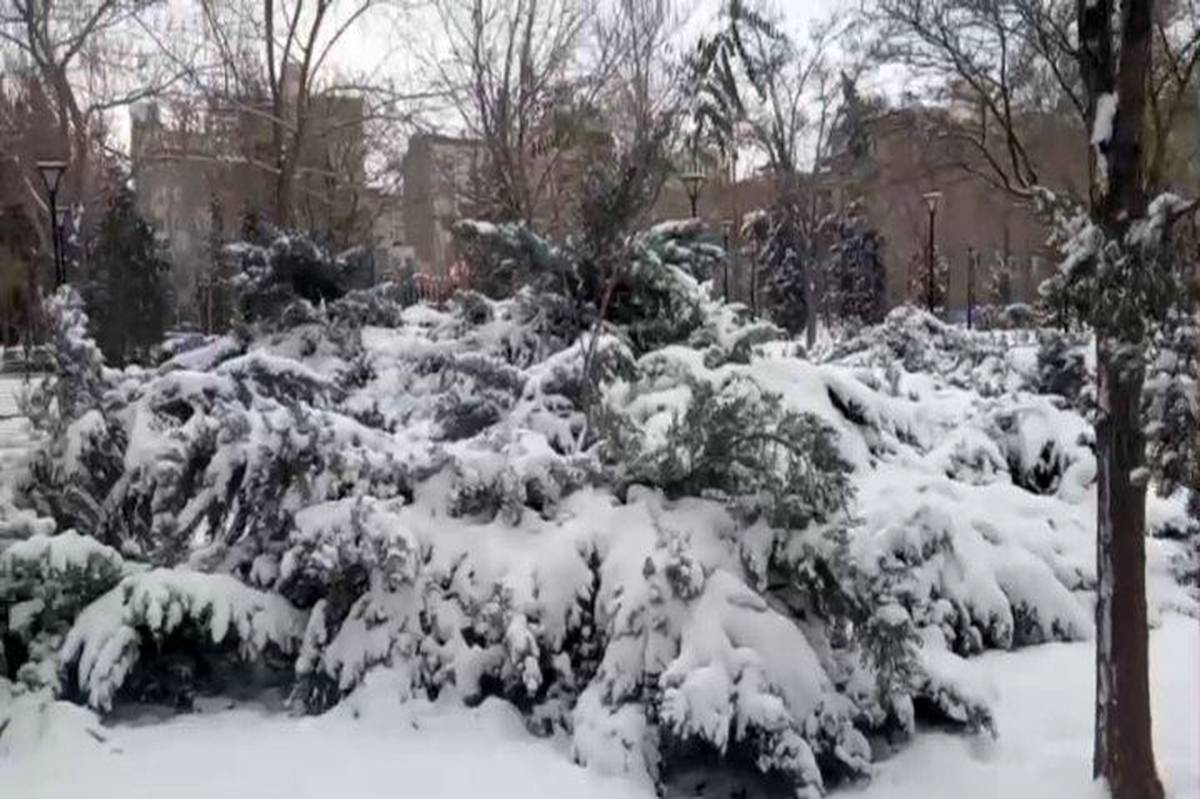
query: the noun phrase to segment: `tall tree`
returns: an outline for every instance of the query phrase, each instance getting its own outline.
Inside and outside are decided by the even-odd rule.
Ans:
[[[362,152],[339,152],[338,144],[347,140],[329,126],[364,126],[366,114],[363,109],[331,120],[321,95],[333,87],[321,83],[338,48],[352,29],[380,4],[379,0],[297,0],[291,4],[274,0],[201,0],[199,7],[207,50],[199,60],[177,55],[175,60],[186,67],[188,76],[206,98],[236,107],[263,120],[269,132],[266,157],[253,159],[253,166],[270,177],[270,206],[272,221],[282,228],[292,227],[300,217],[304,201],[314,193],[327,204],[333,200],[312,185],[324,177],[336,183],[361,183]],[[314,163],[314,141],[322,141],[327,151]],[[304,183],[305,173],[316,179]]]
[[[594,3],[571,0],[437,0],[437,8],[445,35],[443,51],[432,54],[436,81],[450,99],[466,130],[481,143],[480,167],[483,177],[471,201],[482,216],[532,225],[561,160],[575,146],[588,117],[595,117],[596,101],[612,72],[612,57],[602,52],[590,75],[583,71],[582,47],[589,22],[594,16]]]
[[[748,142],[764,161],[774,184],[775,196],[769,217],[751,228],[765,236],[762,245],[767,300],[780,324],[795,332],[804,328],[810,348],[815,341],[817,300],[815,283],[820,259],[819,226],[827,211],[812,183],[802,178],[804,168],[811,164],[815,169],[827,152],[830,133],[839,117],[840,83],[832,66],[831,49],[845,35],[845,23],[836,17],[815,25],[802,45],[782,28],[782,16],[763,0],[730,0],[722,6],[720,29],[699,40],[692,63],[695,83],[694,140],[713,144],[729,157]],[[847,67],[855,77],[862,71],[862,62]]]
[[[108,362],[119,366],[130,362],[147,363],[153,347],[162,341],[170,304],[169,278],[170,268],[162,253],[162,248],[150,223],[137,212],[134,194],[125,175],[119,171],[114,174],[109,205],[101,222],[95,244],[89,258],[89,280],[85,297],[96,340]]]
[[[1097,625],[1094,775],[1105,781],[1116,799],[1163,796],[1153,760],[1150,723],[1145,582],[1145,442],[1139,415],[1147,343],[1178,285],[1166,254],[1173,223],[1195,207],[1168,195],[1148,201],[1164,185],[1163,159],[1155,156],[1170,106],[1185,98],[1177,87],[1192,81],[1200,42],[1200,21],[1194,13],[1178,15],[1178,5],[1152,0],[1125,0],[1118,9],[1111,0],[1077,0],[1074,6],[1030,0],[876,0],[872,8],[892,43],[892,56],[908,65],[946,78],[981,111],[977,119],[954,126],[953,134],[974,146],[976,171],[1057,217],[1067,257],[1060,270],[1079,316],[1094,326],[1097,345]],[[1089,154],[1089,191],[1083,207],[1045,188],[1036,152],[1029,144],[1029,123],[1048,83],[1056,104],[1069,106]]]

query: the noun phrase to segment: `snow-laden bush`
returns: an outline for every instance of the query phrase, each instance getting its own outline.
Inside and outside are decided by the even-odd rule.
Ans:
[[[1088,408],[1089,398],[1094,395],[1086,365],[1085,348],[1088,342],[1085,337],[1073,337],[1056,330],[1039,331],[1038,341],[1036,389],[1038,393],[1059,396],[1081,410]]]
[[[434,308],[376,289],[322,304],[291,300],[275,319],[174,355],[154,372],[107,373],[103,390],[79,417],[104,424],[64,426],[46,446],[53,463],[115,463],[111,483],[87,488],[96,523],[84,531],[122,551],[126,576],[78,615],[63,655],[67,687],[101,708],[137,697],[186,703],[192,690],[212,689],[243,654],[274,676],[288,668],[292,706],[306,713],[416,697],[499,698],[519,709],[533,732],[564,734],[580,763],[667,779],[677,765],[697,755],[743,766],[811,793],[868,772],[870,736],[914,734],[924,719],[986,730],[991,724],[988,690],[972,681],[969,657],[978,651],[1090,636],[1089,595],[1095,586],[1093,463],[1087,422],[1059,400],[1035,394],[1036,340],[1019,332],[966,334],[915,311],[900,312],[822,364],[797,358],[776,329],[707,296],[701,238],[667,225],[653,244],[663,303],[621,296],[600,325],[580,297],[537,285],[498,300],[467,292]],[[1149,542],[1151,607],[1193,608],[1196,601],[1178,584],[1183,546],[1165,537]],[[1151,525],[1166,532],[1186,517],[1186,504],[1174,495],[1148,503]]]
[[[359,493],[385,498],[409,492],[409,477],[386,436],[331,408],[342,390],[337,381],[293,359],[260,350],[208,365],[204,372],[179,367],[114,389],[105,400],[110,410],[102,426],[73,425],[64,435],[62,469],[70,475],[97,459],[121,465],[116,475],[87,487],[87,506],[94,509],[90,533],[121,550],[166,565],[194,556],[243,570],[258,553],[282,546],[294,512],[310,503]]]
[[[991,332],[967,331],[942,321],[927,312],[911,306],[901,306],[891,311],[881,325],[866,328],[849,340],[838,344],[833,354],[833,360],[853,365],[886,368],[902,367],[906,372],[927,374],[953,387],[970,389],[984,396],[997,396],[1025,386],[1029,377],[1013,367],[1010,358],[1014,334]]]
[[[20,683],[15,684],[0,676],[0,759],[26,757],[42,751],[56,753],[67,751],[81,753],[98,748],[118,755],[121,749],[113,744],[111,732],[106,730],[97,714],[92,710],[67,701],[58,700],[49,688],[31,689]]]
[[[310,236],[297,232],[266,231],[258,240],[239,242],[228,247],[236,265],[233,285],[238,318],[245,322],[273,322],[285,318],[284,310],[298,299],[316,304],[340,298],[356,285],[363,282],[370,270],[364,253],[358,249],[336,254],[324,244]]]
[[[111,424],[105,409],[104,397],[115,377],[105,369],[101,352],[90,335],[83,300],[70,286],[63,286],[43,304],[51,337],[52,373],[21,400],[22,411],[44,438],[44,446],[34,453],[29,464],[31,486],[29,499],[39,512],[52,516],[64,527],[74,527],[90,534],[96,527],[98,511],[95,501],[120,474],[121,430]]]
[[[1197,438],[1197,430],[1200,426],[1200,323],[1193,317],[1178,311],[1170,313],[1155,341],[1143,391],[1142,414],[1146,422],[1147,460],[1161,496],[1169,495],[1177,490],[1193,494],[1200,493],[1200,474],[1193,473],[1200,468],[1200,443]]]
[[[282,597],[252,589],[230,576],[169,569],[157,569],[125,577],[117,586],[85,608],[67,634],[60,654],[70,682],[92,708],[107,710],[136,665],[144,647],[178,633],[195,639],[202,645],[218,645],[230,638],[243,659],[259,658],[272,646],[285,654],[297,651],[304,626],[304,615]]]
[[[559,333],[569,333],[563,344],[570,343],[582,330],[592,327],[603,308],[604,320],[618,327],[631,347],[639,353],[684,340],[702,324],[704,298],[699,284],[724,257],[723,251],[708,240],[709,235],[698,220],[665,222],[628,236],[618,255],[606,254],[602,260],[616,259],[608,272],[598,267],[598,256],[584,239],[570,239],[562,245],[552,244],[521,224],[502,224],[465,220],[455,225],[455,234],[474,268],[485,296],[520,296],[519,287],[526,286],[526,298],[539,297],[552,319],[543,319],[543,336],[547,326]],[[529,310],[519,308],[527,319]]]
[[[57,651],[68,628],[83,608],[115,585],[123,576],[124,564],[120,554],[91,538],[69,531],[56,535],[37,535],[12,545],[0,553],[0,609],[8,610],[0,620],[0,629],[4,634],[4,643],[0,644],[0,665],[28,687],[48,687],[54,694],[58,691]]]
[[[779,396],[764,391],[748,377],[735,373],[710,381],[686,375],[677,384],[660,374],[609,395],[601,423],[607,459],[618,490],[632,483],[660,487],[669,497],[708,496],[728,503],[735,514],[749,525],[761,517],[775,529],[799,529],[825,520],[844,509],[850,497],[849,468],[834,446],[834,433],[817,416],[784,410]]]

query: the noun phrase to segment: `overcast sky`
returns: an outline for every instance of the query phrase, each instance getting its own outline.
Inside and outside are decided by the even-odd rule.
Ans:
[[[431,6],[413,10],[377,8],[351,29],[331,54],[331,66],[340,71],[394,80],[401,88],[416,91],[428,89],[422,68],[443,38],[440,20]],[[837,11],[849,11],[858,4],[858,0],[774,0],[774,6],[783,14],[788,31],[798,41],[803,41],[811,24]],[[676,0],[678,9],[686,18],[676,35],[679,48],[690,48],[699,35],[716,23],[719,9],[725,0]],[[111,119],[114,133],[123,144],[128,144],[128,114],[122,110]],[[171,0],[163,10],[172,17],[196,11],[189,0]],[[450,130],[458,129],[462,123],[455,114],[437,114],[431,121]],[[404,137],[407,131],[397,131],[397,136]],[[333,7],[335,18],[339,7],[336,3]],[[329,24],[326,29],[335,29],[337,24]]]

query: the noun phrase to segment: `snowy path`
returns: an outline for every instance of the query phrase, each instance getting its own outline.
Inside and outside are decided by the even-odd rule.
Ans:
[[[0,762],[0,796],[46,799],[93,796],[127,799],[235,799],[352,797],[356,799],[451,799],[484,796],[500,799],[537,796],[608,799],[653,795],[627,782],[603,778],[572,765],[561,745],[528,737],[514,713],[493,702],[475,710],[460,708],[355,721],[343,716],[297,719],[239,709],[114,730],[123,753],[47,751],[25,759]],[[871,786],[837,793],[851,799],[1069,798],[1098,796],[1090,780],[1092,648],[1085,643],[1048,645],[1013,653],[994,653],[972,661],[995,682],[1000,739],[996,743],[929,732],[881,766]],[[1171,797],[1192,799],[1200,794],[1200,630],[1196,620],[1170,615],[1152,636],[1156,747],[1160,771]]]

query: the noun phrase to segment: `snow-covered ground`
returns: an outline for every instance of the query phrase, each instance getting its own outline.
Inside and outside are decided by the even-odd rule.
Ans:
[[[997,692],[996,719],[999,736],[995,741],[929,732],[919,736],[891,760],[881,764],[871,785],[857,797],[874,799],[1014,797],[1020,799],[1099,797],[1105,795],[1089,780],[1091,764],[1094,647],[1087,643],[1052,644],[1010,652],[988,652],[970,663],[987,672]],[[1160,776],[1170,798],[1185,799],[1200,796],[1200,623],[1191,618],[1169,614],[1152,634],[1151,681],[1155,748]]]
[[[171,718],[168,722],[117,723],[107,744],[81,750],[50,738],[37,753],[0,760],[0,795],[28,799],[64,799],[81,796],[204,798],[321,797],[451,799],[484,795],[495,798],[541,796],[618,799],[654,795],[647,787],[573,766],[565,742],[530,737],[514,709],[492,699],[473,710],[452,703],[436,706],[413,703],[393,711],[377,708],[359,720],[342,708],[320,718],[294,718],[253,705]],[[849,787],[842,794],[867,799],[1018,797],[1024,799],[1100,796],[1090,779],[1093,646],[1084,642],[1044,645],[1010,652],[985,654],[969,662],[995,690],[998,740],[926,731],[894,757],[877,765],[873,781],[866,788]],[[1197,620],[1168,614],[1152,636],[1152,680],[1156,750],[1161,776],[1171,798],[1186,799],[1200,795],[1200,630]]]

